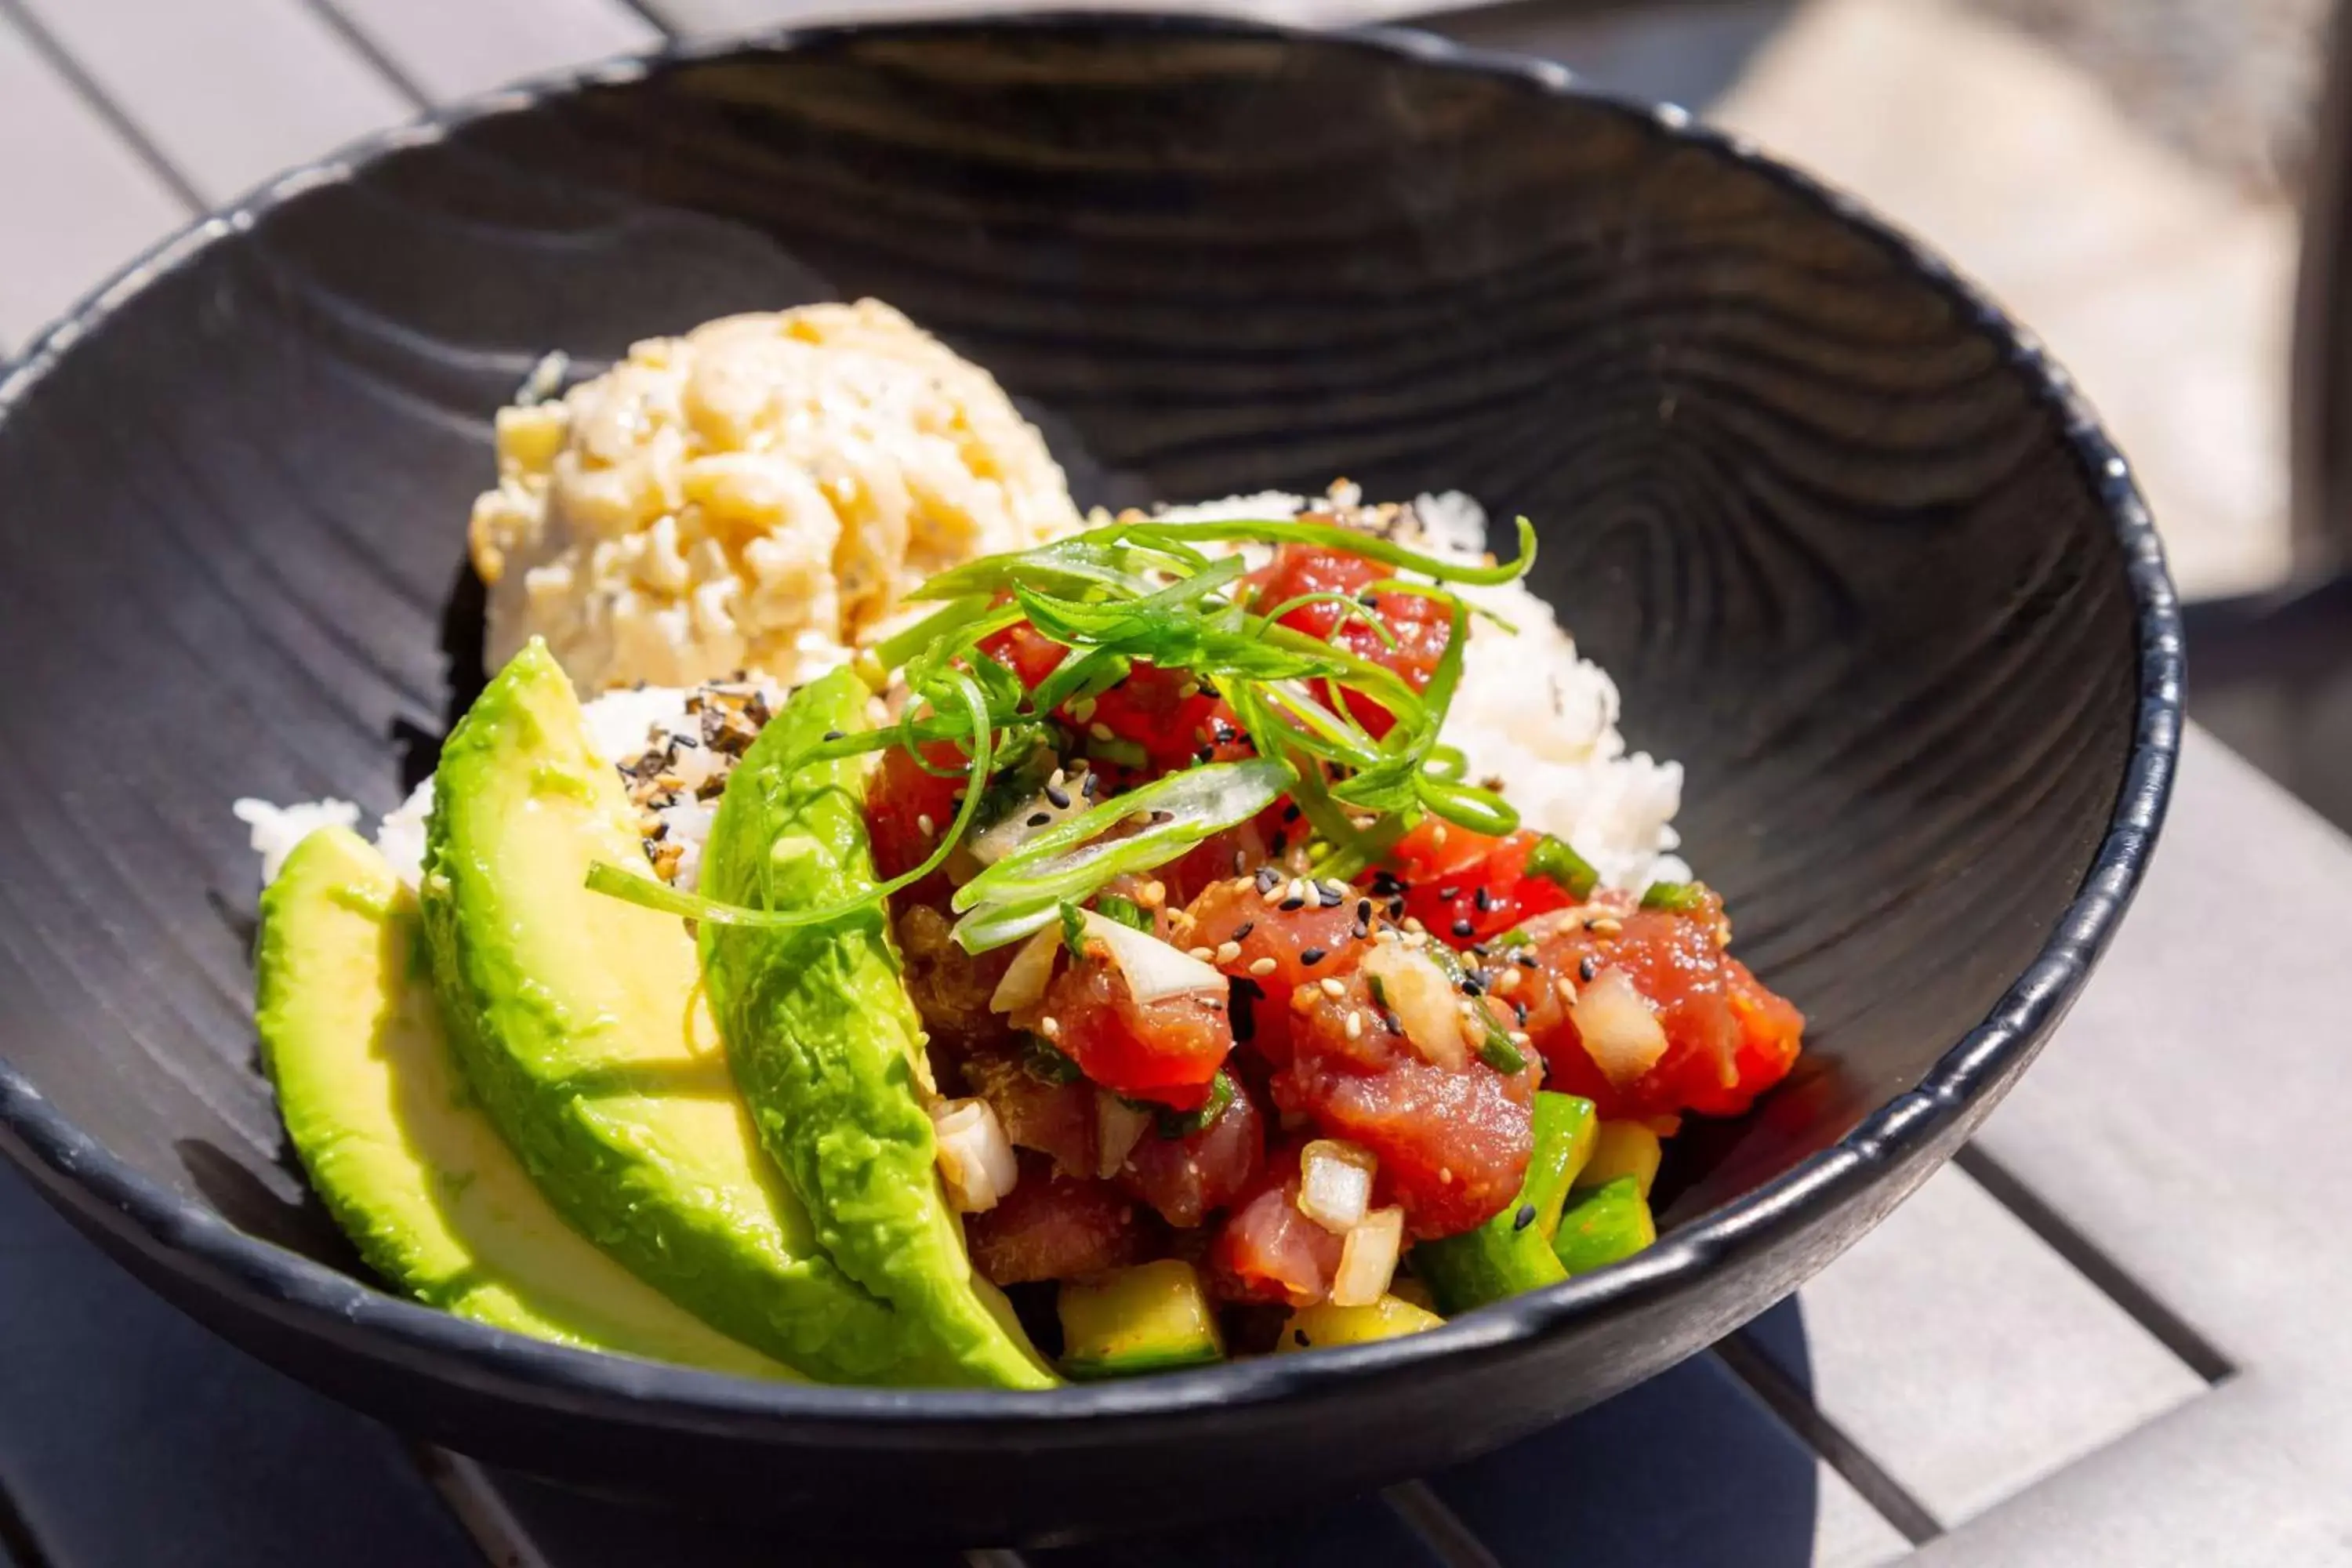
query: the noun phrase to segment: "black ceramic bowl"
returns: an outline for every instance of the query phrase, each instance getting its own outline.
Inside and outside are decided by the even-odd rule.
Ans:
[[[37,346],[0,386],[0,735],[16,781],[0,826],[0,1145],[73,1220],[156,1289],[252,1352],[399,1426],[488,1458],[579,1481],[782,1512],[818,1528],[999,1542],[1287,1506],[1465,1458],[1586,1405],[1702,1347],[1796,1287],[1915,1187],[1989,1110],[2068,1005],[2132,893],[2163,808],[2179,720],[2177,622],[2157,542],[2123,465],[2053,369],[1975,293],[1845,201],[1669,111],[1581,94],[1555,66],[1463,54],[1411,34],[1326,37],[1129,16],[815,32],[719,54],[627,65],[496,98],[293,176],[169,245]],[[397,799],[478,672],[479,625],[460,563],[467,502],[490,476],[489,415],[547,348],[590,360],[722,313],[870,292],[892,300],[999,375],[1044,425],[1086,501],[1181,498],[1356,479],[1376,498],[1457,486],[1541,528],[1538,585],[1622,685],[1633,743],[1687,763],[1687,852],[1732,902],[1746,957],[1811,1016],[1805,1064],[1748,1118],[1687,1132],[1662,1189],[1668,1235],[1637,1260],[1401,1342],[1037,1395],[780,1387],[552,1348],[393,1300],[368,1283],[288,1162],[251,1035],[246,945],[257,880],[230,797]]]

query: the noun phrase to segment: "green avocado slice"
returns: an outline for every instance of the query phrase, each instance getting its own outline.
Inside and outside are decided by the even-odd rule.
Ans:
[[[446,742],[437,771],[421,900],[442,1010],[462,1067],[495,1124],[558,1213],[642,1279],[726,1333],[817,1380],[864,1383],[908,1381],[900,1329],[888,1305],[851,1279],[823,1253],[807,1213],[761,1150],[706,1003],[694,942],[682,921],[586,889],[592,866],[644,867],[637,830],[616,770],[593,752],[569,679],[536,639],[495,677]]]
[[[762,1142],[805,1201],[825,1249],[844,1271],[898,1310],[910,1354],[943,1381],[1022,1388],[1045,1387],[1056,1381],[995,1289],[973,1271],[938,1173],[933,1125],[921,1099],[924,1040],[880,902],[824,923],[768,931],[705,922],[700,938],[713,1009]],[[839,902],[876,885],[864,815],[864,771],[857,757],[788,767],[830,731],[866,729],[866,688],[844,670],[803,687],[766,727],[730,777],[704,852],[703,893],[718,901],[766,909],[807,909]]]
[[[304,838],[262,897],[256,1020],[285,1123],[314,1188],[373,1268],[390,1282],[430,1305],[486,1323],[562,1343],[754,1376],[789,1378],[787,1369],[715,1331],[634,1277],[563,1223],[468,1096],[449,1056],[431,989],[417,905],[376,851],[347,829],[329,826]]]

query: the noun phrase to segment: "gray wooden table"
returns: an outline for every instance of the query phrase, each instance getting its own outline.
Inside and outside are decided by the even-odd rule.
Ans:
[[[2080,1008],[1973,1148],[1811,1287],[1720,1347],[1505,1454],[1309,1518],[1205,1537],[1026,1554],[1040,1568],[1143,1563],[1655,1564],[2352,1564],[2352,1348],[2336,1322],[2352,1279],[2336,1194],[2352,1189],[2338,1047],[2352,1005],[2352,847],[2205,734],[2189,734],[2172,823],[2143,897]],[[0,1173],[0,1568],[186,1565],[745,1563],[785,1558],[772,1538],[588,1502],[403,1441],[235,1352],[142,1291]],[[780,20],[795,8],[757,0],[0,0],[0,353],[147,243],[292,162],[494,83],[682,34]],[[1655,92],[1706,79],[1748,36],[1719,10],[1686,9],[1637,29],[1539,5],[1431,22],[1553,55]],[[1379,0],[1295,0],[1258,9],[1312,23],[1380,15]],[[786,1561],[868,1563],[866,1557],[794,1546]],[[968,1562],[1016,1568],[1013,1553],[977,1552]],[[956,1554],[914,1553],[890,1563],[953,1563]]]

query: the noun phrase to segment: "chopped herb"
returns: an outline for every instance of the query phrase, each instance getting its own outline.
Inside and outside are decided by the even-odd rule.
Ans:
[[[1235,1094],[1234,1080],[1221,1068],[1211,1082],[1209,1096],[1202,1106],[1189,1112],[1181,1112],[1166,1107],[1155,1107],[1156,1130],[1163,1139],[1176,1140],[1199,1132],[1214,1124],[1233,1103]]]
[[[1513,929],[1493,939],[1494,944],[1507,948],[1517,948],[1533,946],[1535,939],[1523,929]]]
[[[1082,1070],[1072,1058],[1041,1037],[1031,1034],[1026,1036],[1023,1054],[1023,1066],[1031,1076],[1049,1085],[1063,1086],[1076,1082],[1083,1077]]]
[[[1068,901],[1062,901],[1057,909],[1065,946],[1073,958],[1083,958],[1085,954],[1085,927],[1082,914],[1077,905]]]

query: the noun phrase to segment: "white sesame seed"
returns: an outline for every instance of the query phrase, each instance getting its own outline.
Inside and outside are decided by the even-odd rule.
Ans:
[[[1351,1040],[1360,1039],[1364,1031],[1363,1016],[1358,1012],[1350,1011],[1347,1016],[1345,1026],[1345,1032],[1348,1038]]]
[[[1515,1030],[1508,1033],[1507,1038],[1514,1047],[1526,1047],[1531,1044],[1531,1037],[1527,1032]]]
[[[1493,984],[1493,991],[1499,995],[1507,995],[1517,990],[1520,982],[1520,971],[1516,968],[1506,968],[1497,976]]]
[[[1204,945],[1198,945],[1188,949],[1188,956],[1204,963],[1213,961],[1215,956],[1215,950]]]
[[[1159,909],[1164,905],[1166,898],[1166,889],[1163,883],[1156,879],[1148,881],[1139,889],[1137,901],[1145,909]]]
[[[1342,982],[1336,978],[1327,976],[1318,983],[1324,994],[1336,999],[1343,997],[1346,994],[1346,988]]]
[[[1061,1026],[1058,1018],[1049,1016],[1040,1018],[1038,1032],[1049,1040],[1059,1038],[1061,1032]]]
[[[926,837],[933,836],[935,832],[934,819],[928,814],[919,814],[916,821],[919,831]]]
[[[1261,977],[1272,973],[1277,966],[1276,960],[1271,957],[1263,957],[1250,963],[1247,970],[1251,975]]]
[[[1228,940],[1218,946],[1214,952],[1214,962],[1222,964],[1234,963],[1239,958],[1242,949],[1237,942]]]

